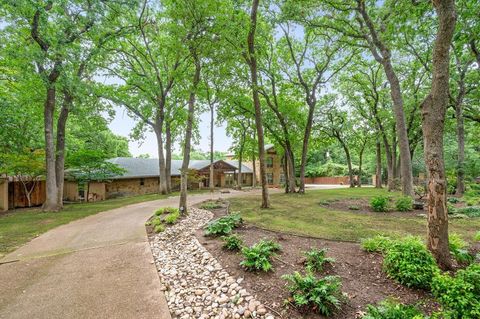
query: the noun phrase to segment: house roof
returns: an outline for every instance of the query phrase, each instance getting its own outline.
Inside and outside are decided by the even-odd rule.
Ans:
[[[114,177],[114,179],[136,178],[145,177],[159,177],[159,164],[158,159],[150,158],[146,159],[142,158],[118,157],[107,160],[110,162],[116,164],[125,170],[124,174],[120,176]],[[210,160],[190,160],[189,169],[199,170],[208,167],[210,164]],[[171,160],[171,176],[179,176],[182,164],[182,160]],[[252,170],[248,167],[242,164],[242,173],[252,173]],[[238,169],[238,161],[228,161],[223,161]],[[215,162],[222,161],[220,160],[216,160]]]

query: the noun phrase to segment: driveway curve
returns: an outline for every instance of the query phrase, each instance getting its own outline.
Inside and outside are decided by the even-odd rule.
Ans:
[[[178,196],[165,199],[135,204],[99,213],[50,230],[0,260],[0,318],[147,318],[170,319],[170,315],[151,253],[144,224],[157,208],[167,206],[177,206]],[[253,194],[258,192],[233,192],[229,194],[209,193],[189,196],[189,205],[213,198]]]

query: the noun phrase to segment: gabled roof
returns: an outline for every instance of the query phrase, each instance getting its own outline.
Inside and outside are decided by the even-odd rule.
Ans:
[[[108,161],[117,165],[125,169],[125,173],[122,176],[114,177],[114,179],[138,178],[153,177],[159,177],[159,164],[158,159],[150,158],[146,159],[142,158],[118,157],[108,160]],[[208,167],[210,164],[210,160],[191,160],[189,164],[189,169],[199,170]],[[182,160],[171,160],[171,176],[179,176],[182,164]],[[223,161],[230,165],[238,169],[238,161]],[[248,167],[242,164],[242,172],[247,173],[252,173],[252,170]],[[218,160],[214,162],[220,161]]]

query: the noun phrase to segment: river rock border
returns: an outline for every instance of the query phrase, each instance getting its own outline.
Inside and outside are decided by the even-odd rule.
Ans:
[[[274,318],[259,301],[240,285],[244,278],[233,278],[220,264],[199,242],[193,233],[214,217],[210,211],[190,207],[189,215],[174,225],[166,228],[164,232],[157,234],[151,239],[150,243],[155,262],[163,287],[172,317],[181,319],[194,318],[204,319],[209,318],[221,319],[234,318],[259,318],[270,319]]]

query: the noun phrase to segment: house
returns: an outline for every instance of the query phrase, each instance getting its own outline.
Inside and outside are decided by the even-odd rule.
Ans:
[[[285,177],[283,163],[283,155],[277,152],[273,144],[266,144],[265,147],[266,173],[267,181],[269,187],[281,187],[285,182]],[[243,164],[248,167],[252,172],[255,165],[255,170],[257,185],[260,180],[260,165],[258,159],[254,162],[250,161]],[[226,156],[229,161],[233,161],[234,158],[234,154],[230,154]]]
[[[124,174],[111,178],[110,182],[102,183],[90,183],[90,191],[93,195],[103,199],[125,196],[138,195],[158,192],[159,186],[159,164],[158,159],[152,159],[119,157],[109,160],[125,170]],[[238,162],[231,160],[217,160],[213,162],[214,172],[214,179],[215,187],[232,187],[236,186],[238,170]],[[189,189],[209,188],[210,160],[191,160],[189,164]],[[177,191],[180,187],[180,172],[183,160],[172,160],[171,165],[172,189]],[[253,176],[253,170],[246,165],[242,165],[242,186],[252,186]]]

